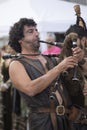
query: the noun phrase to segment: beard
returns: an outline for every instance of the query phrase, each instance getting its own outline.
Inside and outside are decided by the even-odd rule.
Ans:
[[[25,43],[26,44],[28,45],[26,46],[30,46],[31,50],[34,50],[32,51],[37,52],[39,49],[40,45],[39,38],[32,40],[29,41],[28,39],[23,39]]]
[[[39,40],[35,40],[30,42],[25,42],[30,46],[31,50],[33,50],[35,52],[37,52],[39,50],[40,44]]]
[[[31,48],[35,51],[38,51],[40,46],[40,42],[38,41],[36,41],[31,44]]]

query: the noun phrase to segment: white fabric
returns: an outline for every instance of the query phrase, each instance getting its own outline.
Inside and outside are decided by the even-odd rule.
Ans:
[[[73,7],[76,3],[66,2],[58,0],[3,0],[0,4],[0,37],[6,35],[8,35],[9,29],[13,24],[14,23],[20,19],[18,18],[25,17],[34,18],[37,23],[38,23],[38,27],[40,32],[62,32],[66,31],[66,30],[70,25],[75,23],[76,19],[75,13]],[[84,18],[86,18],[86,23],[87,21],[87,6],[82,6],[81,4],[81,10],[83,19]]]

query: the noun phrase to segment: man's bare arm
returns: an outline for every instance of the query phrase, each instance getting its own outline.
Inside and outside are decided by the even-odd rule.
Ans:
[[[52,69],[49,71],[44,75],[34,80],[31,80],[26,71],[23,65],[17,61],[13,61],[10,65],[9,67],[9,71],[10,77],[13,83],[17,89],[27,94],[28,95],[33,96],[39,93],[49,86],[50,84],[60,73],[68,68],[73,68],[76,62],[75,58],[71,56],[72,57],[69,57],[65,59],[60,63]]]

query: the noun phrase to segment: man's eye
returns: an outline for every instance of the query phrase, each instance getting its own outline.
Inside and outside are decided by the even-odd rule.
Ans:
[[[30,33],[33,33],[33,30],[29,30],[26,32]]]
[[[34,30],[37,32],[38,32],[38,29]]]

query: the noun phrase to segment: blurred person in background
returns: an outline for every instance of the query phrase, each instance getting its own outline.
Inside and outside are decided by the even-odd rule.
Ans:
[[[20,97],[19,93],[14,87],[14,86],[11,81],[9,75],[9,65],[11,61],[11,57],[9,57],[9,55],[12,56],[10,55],[15,56],[16,54],[16,53],[9,45],[5,45],[3,46],[2,47],[2,57],[6,57],[5,56],[7,55],[7,58],[4,59],[4,58],[3,59],[1,70],[1,72],[3,76],[3,83],[6,84],[7,88],[6,87],[5,92],[4,90],[2,94],[3,100],[4,111],[3,115],[4,129],[5,130],[25,130],[25,125],[24,121],[26,117],[26,109],[24,105],[24,103]],[[23,116],[20,115],[23,114]]]
[[[48,44],[47,45],[47,51],[46,49],[43,53],[42,51],[42,54],[60,54],[61,50],[61,48],[59,47]],[[49,43],[52,42],[52,43],[56,42],[56,37],[54,33],[47,33],[45,40],[45,41]]]
[[[4,107],[3,118],[4,126],[4,130],[12,130],[12,83],[9,77],[9,71],[8,73],[9,64],[11,60],[12,59],[4,59],[6,60],[3,59],[1,68],[1,72],[3,76],[3,82],[6,87],[5,86],[3,93],[2,91],[3,102],[2,102]],[[5,54],[15,54],[15,52],[10,46],[6,44],[7,45],[2,46],[2,56]]]

